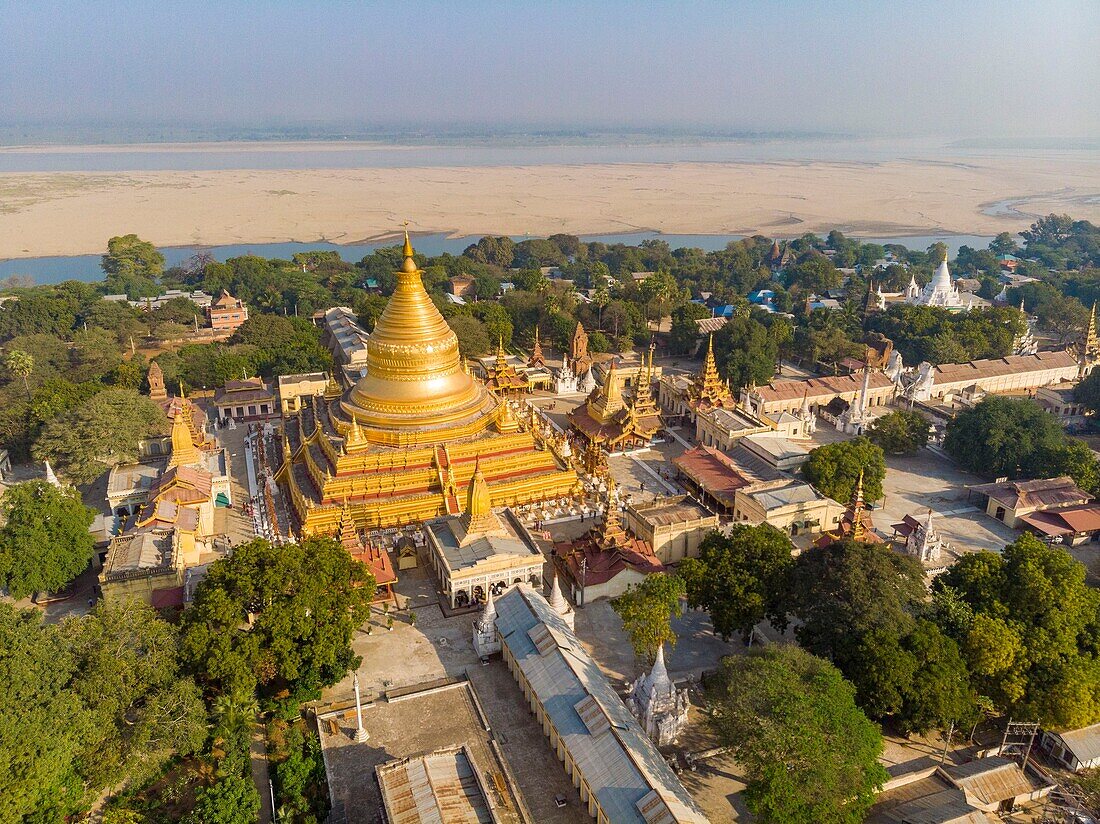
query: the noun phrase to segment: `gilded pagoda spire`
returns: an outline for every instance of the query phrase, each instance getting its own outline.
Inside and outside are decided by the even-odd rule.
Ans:
[[[495,525],[495,518],[491,509],[491,494],[486,480],[482,470],[480,456],[476,459],[474,472],[467,490],[466,507],[461,519],[467,535],[473,533],[481,533],[491,530]]]
[[[855,541],[862,541],[865,535],[864,515],[865,511],[865,506],[863,494],[863,470],[860,471],[849,506],[851,521],[851,538]]]
[[[639,414],[656,413],[656,408],[651,389],[653,364],[653,355],[654,345],[650,345],[647,362],[639,368],[635,383],[635,387],[631,405],[632,409]]]
[[[191,430],[187,420],[189,413],[184,411],[185,406],[179,410],[172,421],[171,440],[171,452],[168,464],[168,468],[184,465],[196,464],[199,459],[199,454],[193,440]]]
[[[1087,361],[1096,359],[1100,354],[1100,341],[1097,334],[1097,324],[1096,313],[1097,305],[1094,301],[1090,310],[1089,320],[1083,343],[1083,359]]]
[[[611,360],[603,382],[596,391],[595,396],[587,402],[586,406],[590,416],[594,420],[601,422],[607,422],[624,407],[621,390],[615,371],[615,361]]]
[[[603,550],[610,550],[617,546],[624,545],[627,541],[627,535],[622,526],[621,515],[615,495],[615,485],[613,479],[609,479],[606,507],[602,524],[597,529],[594,536],[596,546]]]
[[[351,555],[356,553],[362,548],[359,536],[347,497],[344,497],[336,539]]]

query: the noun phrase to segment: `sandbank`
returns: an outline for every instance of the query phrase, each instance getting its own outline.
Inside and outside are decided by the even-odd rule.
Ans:
[[[391,233],[406,219],[416,232],[545,236],[553,233],[602,234],[651,230],[673,234],[761,234],[785,237],[837,228],[857,236],[892,236],[946,233],[987,235],[1024,229],[1038,216],[1056,212],[1100,223],[1100,163],[1054,156],[1047,159],[1003,157],[876,162],[782,162],[633,164],[96,173],[0,173],[0,258],[99,253],[110,236],[132,232],[161,246],[214,245],[323,240],[348,243]]]

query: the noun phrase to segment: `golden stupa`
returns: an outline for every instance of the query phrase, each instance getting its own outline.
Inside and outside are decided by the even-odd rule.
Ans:
[[[397,286],[367,342],[366,376],[339,398],[317,396],[285,419],[283,457],[275,477],[287,493],[303,534],[329,534],[337,531],[345,499],[359,527],[371,528],[418,522],[439,516],[459,514],[461,501],[479,460],[494,506],[518,504],[571,495],[578,489],[578,476],[563,458],[535,441],[534,431],[520,427],[512,411],[464,368],[456,336],[426,293],[406,231],[403,264],[397,275]]]

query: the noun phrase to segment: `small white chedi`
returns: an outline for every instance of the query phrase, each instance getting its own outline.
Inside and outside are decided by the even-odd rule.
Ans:
[[[633,686],[627,704],[629,708],[653,742],[660,747],[671,744],[679,734],[687,720],[688,710],[687,689],[677,689],[668,675],[664,660],[663,645],[658,648],[656,659],[650,672],[639,677]]]

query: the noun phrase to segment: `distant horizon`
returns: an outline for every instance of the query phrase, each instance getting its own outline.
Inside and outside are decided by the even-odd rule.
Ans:
[[[271,124],[207,123],[201,127],[178,123],[6,123],[0,120],[0,149],[66,146],[83,147],[171,144],[266,143],[377,143],[398,146],[419,146],[436,142],[446,145],[498,141],[529,145],[576,144],[629,141],[658,144],[787,142],[860,143],[881,142],[939,144],[942,148],[1100,150],[1100,138],[1065,135],[967,136],[943,134],[867,133],[791,129],[771,130],[729,129],[701,126],[618,127],[599,124],[536,124],[511,126],[465,123],[356,125],[338,121]]]

